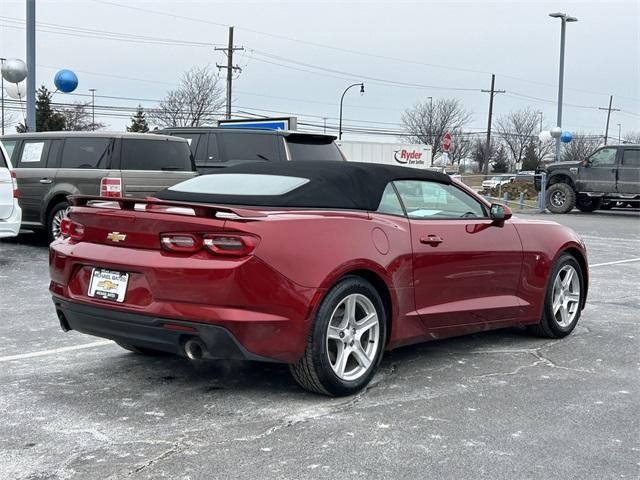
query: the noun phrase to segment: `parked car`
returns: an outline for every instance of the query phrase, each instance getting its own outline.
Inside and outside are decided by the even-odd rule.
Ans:
[[[61,327],[114,340],[125,348],[142,353],[169,352],[191,358],[238,358],[289,363],[294,378],[306,389],[328,395],[349,395],[365,387],[374,375],[384,351],[412,343],[515,325],[526,325],[537,334],[553,338],[566,337],[575,327],[585,303],[589,281],[585,245],[573,230],[555,223],[513,218],[508,207],[490,203],[445,174],[411,168],[348,162],[255,162],[224,169],[177,184],[157,194],[157,199],[116,199],[75,196],[67,218],[63,222],[62,237],[50,245],[51,292]]]
[[[51,241],[59,235],[59,225],[69,205],[67,195],[74,194],[120,196],[147,196],[181,181],[196,175],[187,142],[174,137],[127,133],[79,132],[44,132],[7,135],[0,140],[11,153],[11,160],[14,165],[21,194],[19,201],[23,210],[23,226],[32,229],[45,230]]]
[[[18,235],[20,229],[22,212],[18,202],[19,192],[15,172],[12,167],[9,157],[4,147],[0,144],[0,238],[13,237]]]
[[[489,190],[499,186],[508,184],[514,181],[515,177],[512,175],[502,175],[498,176],[494,176],[490,178],[483,181],[482,186],[483,190]]]
[[[317,160],[341,161],[346,160],[335,142],[336,136],[277,130],[209,127],[183,128],[178,127],[156,130],[152,133],[177,136],[188,140],[198,171],[203,174],[210,173],[222,167],[226,167],[249,161],[270,161],[277,162],[291,160],[300,160],[304,161]]]
[[[584,212],[592,212],[600,208],[608,209],[616,205],[627,205],[640,206],[640,145],[625,144],[601,147],[582,162],[558,162],[549,164],[539,171],[546,172],[546,208],[553,213],[567,213],[575,207]],[[540,191],[540,180],[536,176],[536,187]]]

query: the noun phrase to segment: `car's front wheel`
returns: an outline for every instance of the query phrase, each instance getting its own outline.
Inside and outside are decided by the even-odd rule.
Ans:
[[[575,192],[571,186],[565,183],[555,183],[548,187],[546,193],[546,203],[547,209],[553,213],[567,213],[574,208],[576,200],[576,196]]]
[[[542,318],[538,324],[528,327],[531,332],[539,336],[550,338],[561,338],[569,334],[575,327],[580,317],[584,293],[584,276],[580,265],[572,255],[564,253],[557,261],[553,267],[545,296],[545,300]]]
[[[334,396],[341,396],[353,394],[361,390],[370,382],[376,371],[381,360],[386,338],[386,315],[380,296],[374,287],[367,281],[359,277],[351,276],[343,279],[332,288],[321,303],[309,335],[304,356],[295,364],[289,366],[295,379],[303,388],[316,393]]]

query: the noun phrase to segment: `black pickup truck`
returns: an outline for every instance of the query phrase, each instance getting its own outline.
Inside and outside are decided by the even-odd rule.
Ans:
[[[625,205],[640,206],[640,145],[634,144],[603,146],[581,162],[562,162],[552,163],[536,172],[546,172],[546,208],[553,213],[568,213],[575,207],[584,212],[590,212],[600,209],[610,208],[619,202]],[[536,188],[540,189],[540,177],[536,176]]]

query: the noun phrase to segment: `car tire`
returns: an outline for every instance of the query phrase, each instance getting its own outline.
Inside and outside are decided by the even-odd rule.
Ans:
[[[290,370],[294,378],[301,387],[312,392],[332,396],[344,396],[354,394],[366,387],[373,377],[381,361],[386,341],[386,331],[387,325],[385,309],[379,294],[369,282],[359,277],[349,276],[337,283],[327,294],[320,304],[308,337],[305,353],[297,363],[290,365]]]
[[[66,215],[66,212],[70,205],[67,201],[63,201],[54,205],[49,212],[47,219],[46,227],[47,231],[47,237],[50,243],[51,242],[57,239],[60,234],[59,228],[61,219]]]
[[[578,195],[576,199],[576,208],[583,212],[592,212],[597,210],[601,207],[603,203],[602,198],[597,198],[591,197],[584,195]]]
[[[567,336],[575,327],[580,317],[584,299],[584,278],[581,266],[573,256],[565,253],[557,260],[552,269],[545,296],[542,318],[538,324],[527,327],[530,332],[538,336],[549,338],[561,338]]]
[[[576,193],[570,185],[563,183],[555,183],[548,187],[546,191],[546,206],[549,211],[553,213],[563,214],[569,212],[574,208],[576,200]]]
[[[137,346],[121,342],[116,341],[115,343],[124,349],[137,354],[148,356],[155,356],[168,355],[168,353],[161,351],[144,347]]]

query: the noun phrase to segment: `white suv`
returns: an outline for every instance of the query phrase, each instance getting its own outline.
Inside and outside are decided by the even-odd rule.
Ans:
[[[22,213],[20,206],[18,204],[18,190],[16,176],[9,161],[9,157],[1,143],[0,146],[0,238],[11,237],[17,236],[20,230]]]

